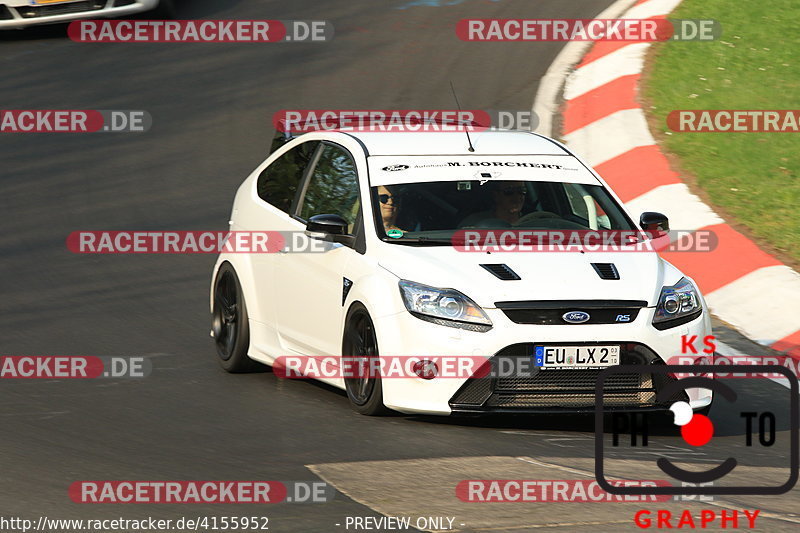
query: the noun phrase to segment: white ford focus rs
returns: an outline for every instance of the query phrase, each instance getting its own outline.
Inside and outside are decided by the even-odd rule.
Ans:
[[[0,29],[19,29],[40,24],[62,23],[80,19],[114,17],[122,17],[139,13],[148,12],[155,18],[172,18],[174,14],[174,0],[0,0]]]
[[[594,409],[597,376],[609,365],[641,365],[642,372],[616,374],[604,382],[604,407],[623,410],[663,410],[676,400],[688,402],[695,411],[711,405],[711,390],[691,388],[666,402],[658,393],[675,375],[647,372],[648,366],[664,364],[680,353],[682,335],[711,335],[710,317],[705,303],[693,281],[652,251],[626,251],[625,247],[605,247],[550,253],[494,248],[468,252],[461,241],[468,232],[482,237],[492,232],[596,233],[669,229],[666,216],[650,212],[640,215],[638,225],[609,187],[592,169],[554,140],[529,132],[489,131],[472,134],[472,151],[463,132],[371,133],[340,130],[304,134],[281,145],[242,183],[235,197],[230,223],[230,231],[281,231],[308,236],[322,247],[316,252],[221,253],[213,270],[211,290],[212,332],[222,367],[231,372],[251,371],[262,364],[272,366],[283,357],[342,359],[342,355],[372,361],[391,356],[483,357],[493,372],[445,378],[423,369],[404,379],[384,379],[377,374],[312,376],[345,390],[355,411],[376,415],[389,409],[405,413],[437,414],[474,413],[586,412]],[[494,372],[504,362],[518,369],[530,362],[529,372],[512,375]]]

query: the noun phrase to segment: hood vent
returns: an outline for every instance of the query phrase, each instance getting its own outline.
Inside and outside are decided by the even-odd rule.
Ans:
[[[591,263],[592,266],[597,273],[601,279],[608,280],[619,280],[620,276],[618,271],[616,267],[613,263]]]
[[[502,280],[519,280],[521,279],[519,275],[515,273],[512,269],[505,264],[481,264],[480,266],[488,271],[494,275],[498,278]]]

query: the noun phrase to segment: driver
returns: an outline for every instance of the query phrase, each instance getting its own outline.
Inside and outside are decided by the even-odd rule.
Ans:
[[[495,218],[505,221],[512,225],[516,225],[519,221],[521,213],[527,194],[527,190],[524,182],[516,181],[509,181],[505,182],[497,182],[492,188],[492,192],[494,204],[494,214]]]
[[[395,187],[391,186],[386,186],[380,185],[377,191],[380,204],[380,210],[385,231],[394,229],[397,230],[406,231],[396,226],[396,220],[399,213],[400,203],[400,198]]]
[[[488,187],[492,198],[492,205],[491,209],[469,215],[460,223],[460,227],[473,227],[492,219],[495,223],[504,222],[510,226],[516,225],[520,220],[527,193],[525,182],[521,181],[499,181],[489,183]]]

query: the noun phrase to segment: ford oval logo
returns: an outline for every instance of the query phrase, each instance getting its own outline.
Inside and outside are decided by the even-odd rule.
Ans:
[[[383,171],[393,172],[395,171],[399,171],[406,170],[410,167],[407,165],[398,164],[394,165],[390,165],[382,168]]]
[[[562,315],[562,319],[566,322],[573,324],[577,324],[584,323],[590,320],[591,316],[587,313],[582,311],[572,311],[566,313]]]

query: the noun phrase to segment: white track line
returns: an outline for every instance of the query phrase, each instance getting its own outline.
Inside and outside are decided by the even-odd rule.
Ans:
[[[570,69],[579,62],[593,42],[587,41],[571,41],[565,45],[556,57],[540,81],[533,106],[533,111],[539,120],[535,132],[548,136],[553,137],[553,118],[559,111],[559,94]],[[618,0],[595,17],[599,19],[617,18],[634,4],[637,0]]]
[[[749,338],[763,344],[771,344],[797,331],[800,326],[800,275],[785,265],[776,265],[758,269],[706,295],[705,298],[712,310],[725,320],[733,325]]]
[[[590,124],[563,136],[568,147],[591,166],[595,167],[603,163],[638,147],[657,144],[649,131],[643,111],[637,108],[618,111],[600,119]]]
[[[691,193],[688,187],[682,183],[659,186],[625,203],[631,212],[636,214],[648,211],[653,211],[665,213],[669,213],[671,228],[682,231],[692,231],[712,225],[720,224],[724,222],[711,208],[702,202],[699,197]],[[646,173],[646,168],[641,170]]]
[[[656,16],[663,16],[673,11],[683,0],[650,0],[634,7],[627,11],[622,18],[631,19],[644,19]]]
[[[641,73],[643,68],[644,56],[651,43],[635,43],[624,47],[597,59],[573,72],[566,80],[564,90],[564,100],[571,100],[608,83],[622,76]]]

